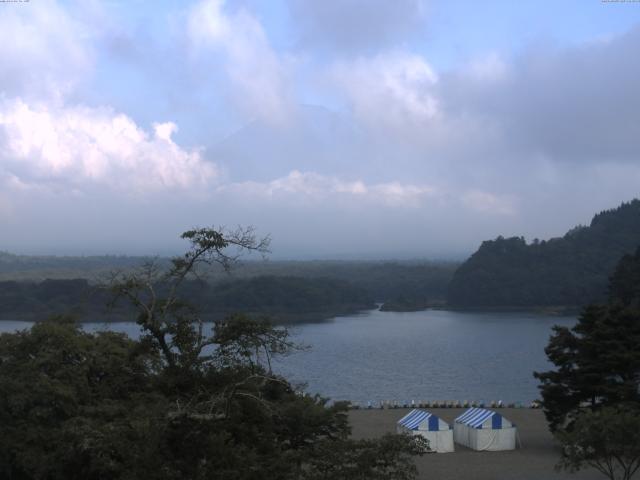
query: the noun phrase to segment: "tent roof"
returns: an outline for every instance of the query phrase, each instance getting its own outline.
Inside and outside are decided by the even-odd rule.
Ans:
[[[464,424],[473,428],[477,428],[481,427],[486,420],[497,415],[498,417],[502,416],[498,413],[491,410],[480,408],[471,408],[455,419],[455,422]]]
[[[440,420],[438,417],[427,411],[418,409],[414,409],[399,420],[397,423],[409,429],[413,430],[417,429],[422,422],[426,420],[429,421],[430,418],[432,418],[431,422]]]

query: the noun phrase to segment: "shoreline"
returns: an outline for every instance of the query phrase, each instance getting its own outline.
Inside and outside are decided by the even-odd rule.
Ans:
[[[373,308],[347,308],[330,311],[298,312],[288,312],[276,313],[270,312],[248,311],[211,312],[203,315],[203,321],[208,322],[213,322],[235,313],[241,313],[255,317],[265,317],[270,319],[274,325],[285,326],[322,323],[329,322],[337,318],[356,315],[363,315],[374,312],[389,313],[416,313],[434,311],[446,311],[462,313],[527,313],[547,316],[568,317],[574,317],[580,314],[582,307],[574,306],[534,306],[530,307],[516,306],[474,307],[460,307],[438,304],[415,310],[411,309],[384,309],[384,303],[379,303]],[[78,317],[78,323],[114,323],[135,322],[135,311],[129,316],[125,314],[111,314],[100,312],[91,313],[67,311],[62,313]],[[48,317],[59,314],[59,312],[25,313],[14,313],[11,317],[0,317],[0,322],[16,321],[21,322],[37,322],[44,321]]]
[[[521,447],[513,451],[480,452],[455,444],[455,453],[431,453],[414,459],[419,472],[418,479],[423,480],[562,480],[595,480],[603,478],[602,474],[593,469],[581,471],[575,474],[555,470],[555,466],[560,458],[560,449],[549,431],[542,410],[525,408],[501,408],[495,410],[513,422],[518,430]],[[358,439],[377,438],[386,433],[395,433],[396,422],[410,410],[405,408],[390,409],[368,409],[350,410],[348,414],[349,422],[352,428],[352,438]],[[427,410],[435,414],[451,425],[454,419],[467,409],[461,408],[428,408]]]
[[[576,316],[582,311],[583,307],[577,306],[564,305],[552,306],[469,306],[431,305],[426,308],[418,310],[380,310],[389,312],[404,313],[427,311],[431,310],[440,311],[465,312],[474,313],[532,313],[553,316]]]
[[[336,318],[365,314],[369,312],[377,311],[377,308],[355,309],[343,309],[327,312],[299,312],[275,313],[255,311],[234,311],[206,313],[202,315],[202,320],[206,323],[211,323],[225,318],[230,315],[241,314],[257,318],[268,318],[275,326],[289,326],[303,324],[313,324],[329,322]],[[102,313],[79,313],[71,311],[62,313],[62,315],[75,316],[78,324],[113,323],[136,323],[136,313],[111,315]],[[48,317],[59,315],[60,313],[46,312],[48,313],[15,314],[9,317],[0,317],[0,322],[24,322],[35,323],[46,321]]]

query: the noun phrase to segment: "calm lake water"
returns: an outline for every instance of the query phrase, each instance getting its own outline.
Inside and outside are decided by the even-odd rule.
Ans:
[[[527,403],[538,397],[537,384],[531,372],[550,368],[544,353],[553,324],[572,326],[576,318],[547,316],[528,313],[479,313],[430,311],[403,313],[372,311],[334,319],[323,323],[302,325],[290,328],[293,337],[297,342],[312,346],[309,351],[298,352],[275,362],[274,368],[295,383],[307,382],[307,391],[321,394],[335,400],[350,400],[365,405],[370,401],[376,406],[380,401],[417,402],[425,400],[462,400],[518,402]],[[110,329],[137,337],[139,327],[133,323],[91,323],[84,326],[90,331]],[[12,331],[30,327],[30,322],[0,322],[0,331]]]

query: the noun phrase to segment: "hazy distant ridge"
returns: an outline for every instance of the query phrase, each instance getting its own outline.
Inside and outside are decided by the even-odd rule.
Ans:
[[[390,302],[390,309],[394,304],[411,309],[424,308],[425,303],[443,303],[446,293],[446,288],[457,265],[453,263],[417,261],[413,262],[299,261],[265,262],[256,261],[238,264],[228,276],[218,269],[208,272],[205,283],[187,282],[184,287],[184,297],[208,316],[218,317],[236,311],[271,315],[285,321],[303,321],[320,319],[375,307],[373,302]],[[95,284],[111,270],[127,270],[140,265],[145,259],[140,257],[32,257],[0,254],[0,319],[41,319],[51,314],[67,312],[77,314],[84,320],[95,320],[105,317],[105,308],[108,298],[95,288]],[[106,316],[120,319],[133,318],[130,312],[118,311]],[[157,259],[163,265],[168,259]]]

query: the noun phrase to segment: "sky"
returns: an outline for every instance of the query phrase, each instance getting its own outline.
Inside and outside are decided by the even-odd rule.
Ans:
[[[465,258],[485,239],[517,235],[528,239],[558,237],[577,224],[588,224],[593,214],[640,196],[640,2],[603,0],[484,0],[204,0],[192,1],[92,0],[0,2],[0,250],[26,254],[175,254],[185,249],[179,233],[196,226],[228,227],[253,225],[260,234],[272,235],[272,259]]]

